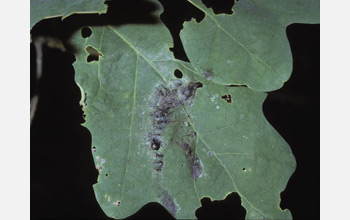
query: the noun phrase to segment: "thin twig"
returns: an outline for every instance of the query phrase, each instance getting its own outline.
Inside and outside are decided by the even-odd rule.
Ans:
[[[38,36],[33,39],[34,47],[35,45],[36,57],[36,81],[37,83],[36,88],[30,102],[30,121],[31,125],[35,114],[39,100],[39,95],[40,81],[42,76],[43,62],[43,46],[45,45],[50,48],[54,49],[58,49],[63,52],[67,51],[66,50],[63,44],[58,38],[46,36]]]
[[[42,60],[43,55],[42,46],[44,42],[45,41],[43,37],[39,37],[34,39],[34,44],[36,52],[36,78],[37,84],[35,94],[31,99],[30,104],[30,123],[31,125],[37,108],[37,106],[39,99],[39,91],[38,93],[39,84],[42,74],[42,68],[43,58]]]

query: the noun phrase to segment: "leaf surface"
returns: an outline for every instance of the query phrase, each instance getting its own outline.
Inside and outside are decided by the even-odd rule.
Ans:
[[[63,19],[68,16],[75,13],[105,13],[107,8],[107,4],[104,4],[104,0],[30,0],[30,29],[38,22],[43,19],[56,17],[63,16],[62,20]]]
[[[204,197],[209,197],[213,200],[222,200],[233,191],[238,193],[247,212],[246,219],[291,219],[290,210],[280,210],[280,192],[284,190],[289,179],[295,168],[295,159],[288,145],[266,120],[262,111],[262,104],[267,94],[244,87],[229,87],[215,81],[203,75],[196,65],[176,60],[168,49],[172,46],[172,38],[165,26],[159,21],[154,24],[142,24],[91,26],[92,34],[89,38],[82,38],[80,30],[72,36],[72,44],[77,47],[76,61],[74,65],[76,73],[76,81],[82,93],[82,103],[86,121],[84,124],[92,133],[92,151],[96,167],[99,171],[98,181],[94,186],[96,197],[104,212],[109,216],[118,219],[128,217],[150,202],[159,202],[175,217],[181,219],[195,219],[195,209],[201,207],[200,200]],[[92,48],[99,54],[98,61],[86,62]],[[183,76],[179,79],[173,74],[175,70],[180,70]],[[156,1],[158,18],[162,10]],[[187,47],[186,51],[195,50]],[[206,47],[211,46],[204,42]]]
[[[225,14],[215,15],[213,11],[205,7],[200,0],[189,0],[193,5],[204,12],[205,16],[204,20],[198,23],[194,20],[185,23],[180,35],[182,41],[187,55],[190,61],[198,72],[208,79],[220,84],[224,84],[247,85],[248,87],[258,91],[272,91],[281,88],[284,82],[288,80],[292,71],[292,57],[288,40],[286,34],[286,27],[292,23],[319,23],[319,0],[294,0],[290,1],[280,0],[241,0],[235,3],[234,7],[233,14],[229,15]]]

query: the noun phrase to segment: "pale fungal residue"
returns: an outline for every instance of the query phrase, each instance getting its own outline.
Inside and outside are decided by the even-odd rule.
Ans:
[[[216,109],[220,109],[220,105],[219,107],[217,104]]]
[[[102,170],[102,166],[101,165],[97,165],[96,168],[98,171],[99,172],[103,171]]]
[[[199,160],[200,168],[201,166],[201,171],[198,177],[196,178],[200,178],[204,176],[205,178],[207,175],[205,171],[204,166],[201,160]]]
[[[105,193],[104,198],[107,198],[107,194],[106,195]]]
[[[96,166],[96,170],[97,168],[98,172],[102,172],[101,171],[103,167],[102,165],[106,162],[106,160],[102,158],[100,161],[100,156],[96,156],[96,161],[97,159]]]
[[[248,139],[248,137],[244,135],[242,137],[246,139]]]
[[[109,195],[107,201],[108,199],[108,201],[109,203],[111,199]]]
[[[210,99],[213,103],[217,97],[220,97],[218,96],[220,95],[217,94],[213,95]]]
[[[247,172],[247,171],[251,172],[253,170],[250,168],[243,168],[242,170],[243,172]]]
[[[120,201],[119,200],[115,200],[117,201],[113,202],[113,205],[118,206],[120,206]]]
[[[205,170],[204,163],[203,165],[202,161],[200,161],[202,167],[202,171],[199,177],[200,178],[202,178],[207,179],[207,175],[208,176]]]
[[[207,150],[207,155],[209,156],[213,156],[213,152],[209,150],[208,152]]]

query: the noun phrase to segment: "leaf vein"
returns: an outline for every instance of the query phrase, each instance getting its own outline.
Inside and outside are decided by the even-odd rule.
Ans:
[[[93,101],[92,100],[92,104],[94,104],[96,99],[98,96],[101,90],[102,84],[100,78],[100,64],[102,60],[102,57],[101,57],[97,64],[97,76],[99,83],[99,89]],[[101,51],[102,42],[105,31],[105,27],[104,25],[102,32],[100,41],[98,50]]]
[[[129,137],[128,150],[126,166],[123,180],[122,184],[121,197],[121,201],[123,198],[123,194],[125,182],[125,179],[128,172],[128,166],[130,158],[130,149],[132,137],[132,132],[134,120],[135,113],[136,99],[137,87],[138,71],[139,61],[138,57],[139,57],[136,53],[136,62],[135,75],[134,84],[133,101],[132,112],[130,125],[129,132]]]
[[[111,30],[129,46],[149,64],[156,72],[162,79],[164,81],[167,83],[167,82],[163,75],[153,64],[147,57],[143,54],[129,41],[121,34],[114,28],[110,26],[108,26]]]
[[[205,10],[204,10],[199,6],[196,4],[191,0],[189,0],[194,6],[201,10],[212,19],[221,30],[234,41],[240,46],[250,55],[255,58],[262,63],[267,67],[276,75],[278,75],[277,74],[269,64],[258,56],[254,54],[246,47],[239,41],[222,27],[220,23],[213,17],[214,16],[210,14]]]

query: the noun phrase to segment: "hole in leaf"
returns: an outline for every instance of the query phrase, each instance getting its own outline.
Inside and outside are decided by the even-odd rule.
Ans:
[[[197,88],[199,88],[203,87],[203,84],[201,82],[197,82],[196,84]]]
[[[229,87],[248,87],[245,85],[240,85],[239,85],[230,84],[225,86]]]
[[[174,46],[172,51],[176,59],[179,59],[184,61],[189,62],[189,60],[185,52],[179,35],[180,31],[183,27],[183,23],[186,21],[190,21],[193,17],[198,22],[202,21],[205,16],[204,12],[200,10],[186,0],[178,0],[174,1],[164,0],[160,0],[160,3],[163,5],[164,11],[160,16],[161,21],[164,23],[169,30],[173,38]]]
[[[246,171],[246,168],[242,168],[242,171]]]
[[[106,173],[105,176],[108,176],[108,173]]]
[[[232,103],[232,98],[230,94],[228,94],[221,97],[229,103]]]
[[[98,61],[98,59],[99,61],[98,56],[90,55],[87,57],[87,61],[88,63],[94,61]]]
[[[88,46],[86,49],[86,50],[89,54],[89,56],[87,58],[87,62],[97,61],[99,60],[99,56],[101,56],[103,55],[96,50],[96,49],[91,46]]]
[[[108,5],[107,14],[102,15],[106,21],[110,24],[118,25],[129,24],[155,24],[159,22],[155,12],[158,10],[159,6],[151,1],[146,0],[128,1],[122,1],[108,0],[104,3]]]
[[[81,34],[83,38],[87,38],[91,36],[92,35],[92,31],[91,28],[87,27],[83,27],[81,31]]]
[[[220,14],[222,13],[227,14],[231,14],[233,13],[232,8],[235,2],[235,0],[202,0],[203,4],[206,5],[207,8],[212,8],[215,14]]]
[[[92,147],[92,151],[94,154],[97,150],[95,146]]]
[[[183,75],[181,71],[177,69],[174,71],[174,73],[175,77],[180,79],[181,77],[182,79]]]
[[[154,134],[149,134],[150,141],[150,145],[152,150],[157,150],[155,151],[159,150],[160,146],[161,148],[162,143],[160,139],[160,135]]]
[[[236,193],[231,193],[231,194],[227,196],[224,200],[218,201],[212,201],[208,198],[206,197],[200,200],[202,205],[199,209],[196,210],[195,214],[198,219],[244,219],[246,213],[245,209],[241,206],[241,200],[238,194]]]

